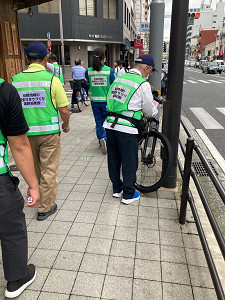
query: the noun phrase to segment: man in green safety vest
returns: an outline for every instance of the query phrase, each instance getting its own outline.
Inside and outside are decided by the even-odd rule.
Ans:
[[[59,78],[63,86],[64,86],[64,79],[62,69],[58,64],[57,62],[57,58],[55,54],[51,53],[48,57],[48,62],[47,66],[49,69],[50,70],[46,69],[46,70],[53,74],[55,76]],[[51,65],[51,66],[49,65],[50,63]]]
[[[24,199],[18,188],[19,179],[11,174],[8,165],[9,160],[8,155],[8,150],[7,141],[9,145],[17,166],[24,179],[28,185],[27,198],[27,205],[31,207],[35,207],[39,198],[38,182],[35,173],[33,158],[31,148],[26,134],[29,129],[22,110],[21,100],[15,88],[0,78],[0,239],[1,243],[4,274],[7,281],[7,286],[5,292],[5,297],[10,298],[14,298],[20,295],[26,287],[34,281],[36,276],[35,266],[32,264],[27,265],[28,255],[28,246],[25,216],[23,212],[24,204]]]
[[[139,193],[135,191],[136,173],[138,165],[138,130],[134,123],[140,121],[142,112],[149,117],[157,114],[157,110],[153,104],[153,97],[150,85],[145,79],[155,70],[153,57],[150,55],[140,55],[135,61],[135,66],[128,73],[118,76],[110,87],[107,96],[107,107],[109,114],[103,125],[106,130],[108,158],[108,165],[109,175],[113,185],[113,197],[119,198],[122,197],[122,203],[128,204],[140,199]],[[123,182],[120,178],[121,165],[122,167]]]
[[[61,148],[60,133],[60,128],[58,114],[58,110],[63,121],[62,126],[63,131],[67,133],[70,129],[69,122],[70,113],[68,107],[68,101],[63,87],[58,77],[54,76],[45,70],[47,62],[47,50],[43,43],[39,42],[32,42],[27,46],[26,53],[26,57],[29,63],[29,69],[14,76],[13,77],[13,84],[16,88],[20,96],[25,117],[30,128],[27,134],[30,142],[34,158],[35,165],[35,169],[40,188],[40,197],[37,220],[41,221],[57,211],[57,206],[55,202],[58,185],[58,172]]]

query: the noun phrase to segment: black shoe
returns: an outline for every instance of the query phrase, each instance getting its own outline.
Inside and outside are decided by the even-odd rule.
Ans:
[[[57,204],[55,204],[51,210],[47,212],[42,213],[38,212],[37,220],[41,221],[46,219],[48,217],[56,212],[57,208]]]
[[[10,299],[13,298],[18,297],[30,284],[34,281],[36,277],[36,273],[35,266],[32,264],[31,264],[27,266],[27,274],[26,278],[15,281],[10,281],[7,283],[7,287],[5,291],[5,297],[10,298]]]

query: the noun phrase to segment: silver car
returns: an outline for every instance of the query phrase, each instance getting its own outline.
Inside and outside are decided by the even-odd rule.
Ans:
[[[217,74],[215,73],[219,72],[219,67],[218,63],[214,62],[204,62],[202,66],[202,72],[205,73],[213,73]]]

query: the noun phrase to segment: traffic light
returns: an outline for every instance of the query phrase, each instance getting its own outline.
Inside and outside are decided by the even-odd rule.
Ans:
[[[193,13],[188,13],[188,19],[198,19],[200,17],[200,13],[198,12],[194,13],[196,12],[191,12]]]
[[[140,44],[141,43],[141,39],[139,34],[136,39],[137,44]]]

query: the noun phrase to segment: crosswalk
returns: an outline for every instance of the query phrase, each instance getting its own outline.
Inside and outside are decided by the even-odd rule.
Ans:
[[[183,83],[184,85],[189,84],[221,84],[225,83],[225,79],[224,77],[220,78],[216,76],[213,76],[217,78],[213,79],[209,79],[205,80],[200,79],[196,79],[189,77],[189,79],[186,79]]]
[[[206,110],[201,107],[191,107],[190,109],[202,124],[203,125],[205,129],[224,129],[224,127],[217,122],[217,120],[210,115]],[[218,108],[216,109],[220,111],[224,114],[225,112],[225,108]]]

